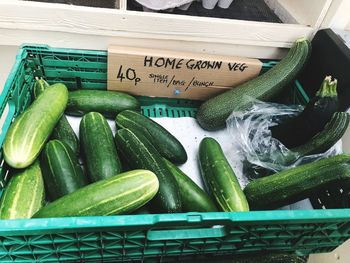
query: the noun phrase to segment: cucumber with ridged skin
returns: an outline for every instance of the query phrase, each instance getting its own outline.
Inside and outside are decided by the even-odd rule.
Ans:
[[[251,208],[255,210],[262,210],[273,209],[302,200],[323,189],[336,184],[344,186],[344,182],[348,184],[350,177],[350,155],[346,154],[343,154],[331,157],[303,165],[276,173],[272,175],[254,180],[249,183],[244,190],[248,201]]]
[[[66,195],[42,208],[33,216],[36,218],[59,217],[80,216],[104,216],[131,213],[144,205],[150,201],[158,191],[159,185],[158,179],[151,171],[145,170],[135,170],[117,175],[104,180],[99,181],[86,186],[70,194]]]
[[[291,81],[295,79],[297,75],[303,68],[307,61],[311,51],[311,45],[309,41],[305,39],[301,39],[296,41],[286,56],[275,66],[263,74],[234,88],[204,102],[200,107],[196,116],[198,122],[203,129],[210,130],[216,130],[224,127],[226,120],[233,111],[241,111],[250,105],[250,99],[246,99],[246,96],[263,101],[267,101],[271,99],[284,89]]]
[[[32,217],[43,205],[45,195],[44,186],[42,175],[38,160],[32,164],[32,165],[25,169],[21,170],[17,170],[15,174],[13,174],[1,198],[0,205],[0,219],[27,219]]]
[[[187,160],[187,154],[182,144],[169,132],[163,127],[151,119],[146,117],[139,113],[134,111],[129,110],[125,110],[118,114],[115,120],[117,126],[121,128],[127,128],[132,131],[137,130],[141,131],[145,129],[148,131],[143,133],[145,137],[152,142],[162,156],[174,163],[179,164],[184,164]]]
[[[41,78],[41,79],[36,80],[36,81],[34,85],[33,92],[34,98],[37,98],[44,90],[50,86],[45,80]]]
[[[66,111],[68,115],[78,116],[82,116],[87,113],[92,112],[98,112],[102,114],[108,118],[115,118],[118,113],[124,110],[130,109],[136,111],[140,110],[140,104],[136,98],[128,94],[120,92],[114,91],[90,90],[78,90],[69,92],[69,98]]]
[[[127,129],[122,129],[117,131],[115,138],[118,149],[123,152],[124,155],[128,157],[129,163],[134,169],[146,169],[155,173],[158,178],[160,186],[159,191],[156,196],[152,201],[152,210],[159,212],[172,213],[181,212],[181,199],[177,182],[164,162],[160,154],[148,139],[141,134],[143,133],[135,133]]]
[[[38,156],[45,144],[54,128],[61,117],[67,104],[68,98],[68,90],[64,84],[54,84],[48,88],[39,96],[34,101],[25,111],[18,116],[8,130],[3,146],[4,158],[9,165],[15,168],[24,168],[33,163]]]
[[[56,139],[64,142],[71,147],[71,149],[75,152],[78,157],[79,155],[79,141],[74,131],[68,121],[65,115],[62,115],[51,134],[51,139]],[[41,79],[40,79],[35,82],[34,89],[34,96],[35,98],[41,94],[44,90],[50,86],[45,80]]]
[[[175,165],[168,160],[164,158],[162,158],[176,180],[179,187],[183,210],[187,212],[214,212],[218,211],[217,207],[210,198],[208,194],[204,191],[184,173]]]
[[[298,147],[293,148],[292,151],[299,153],[302,156],[314,154],[322,153],[326,151],[332,147],[337,141],[341,139],[348,127],[350,119],[350,115],[345,112],[337,112],[333,114],[333,115],[330,121],[326,125],[322,131],[314,136],[311,140],[304,144]]]
[[[72,149],[76,156],[79,156],[80,150],[80,146],[78,138],[70,124],[65,115],[63,115],[55,127],[52,133],[51,134],[51,139],[56,139],[61,141],[65,143]]]
[[[116,145],[115,145],[112,131],[106,119],[102,114],[95,112],[91,112],[85,115],[84,115],[80,123],[80,128],[79,130],[82,152],[87,173],[91,181],[94,182],[119,174],[122,169],[121,163],[117,153]]]
[[[218,206],[225,212],[242,211],[249,211],[249,205],[233,170],[227,160],[219,144],[214,138],[206,137],[201,142],[199,148],[199,161],[201,173],[209,193],[211,193]]]
[[[68,145],[61,141],[57,140],[50,140],[46,145],[43,151],[41,156],[41,160],[40,164],[43,172],[44,182],[46,186],[46,190],[49,197],[51,201],[55,200],[63,196],[73,192],[79,189],[88,184],[88,180],[84,175],[83,171],[79,164],[78,160],[75,154]]]

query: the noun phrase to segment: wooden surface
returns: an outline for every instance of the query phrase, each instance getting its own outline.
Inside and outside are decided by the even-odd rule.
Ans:
[[[213,55],[190,52],[183,52],[161,49],[156,49],[134,48],[122,46],[111,46],[108,50],[108,89],[113,90],[126,91],[131,94],[135,95],[164,97],[173,98],[187,98],[201,100],[205,100],[221,93],[257,76],[261,72],[262,63],[260,60],[231,56]]]
[[[1,43],[5,45],[19,45],[24,42],[41,43],[59,47],[78,47],[94,49],[107,49],[108,44],[160,48],[166,48],[183,51],[230,55],[236,55],[263,58],[278,58],[283,56],[283,49],[291,46],[295,39],[302,37],[310,37],[313,32],[313,28],[301,25],[267,23],[214,18],[198,17],[108,9],[22,1],[0,2],[0,27]]]

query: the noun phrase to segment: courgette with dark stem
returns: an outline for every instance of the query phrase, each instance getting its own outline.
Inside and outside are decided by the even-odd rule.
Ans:
[[[301,145],[305,143],[318,133],[322,131],[327,122],[329,122],[332,116],[339,109],[338,100],[336,88],[337,88],[337,80],[332,81],[330,76],[327,76],[322,83],[322,84],[315,97],[309,101],[302,112],[295,117],[288,119],[280,124],[270,128],[273,137],[277,139],[290,149]]]

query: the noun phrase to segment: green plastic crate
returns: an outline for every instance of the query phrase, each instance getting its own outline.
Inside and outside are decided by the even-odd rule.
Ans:
[[[129,262],[136,261],[164,262],[200,258],[204,255],[212,256],[262,252],[284,252],[305,255],[312,253],[330,251],[350,238],[350,209],[329,209],[325,210],[291,211],[286,210],[237,213],[191,213],[94,217],[81,217],[0,221],[0,262],[55,262],[59,261],[86,262]],[[9,126],[14,118],[30,104],[33,85],[36,76],[44,76],[50,83],[63,82],[71,89],[83,88],[90,89],[105,89],[107,73],[107,53],[103,51],[94,51],[50,48],[46,46],[23,46],[20,51],[0,97],[1,112],[5,114],[0,140],[1,147]],[[155,117],[167,116],[171,117],[194,116],[199,105],[197,101],[140,97],[144,115]],[[305,103],[307,96],[297,81],[289,92],[288,99],[292,102]],[[1,157],[0,188],[4,188],[8,179],[8,168]],[[273,66],[274,62],[264,63],[264,71]]]

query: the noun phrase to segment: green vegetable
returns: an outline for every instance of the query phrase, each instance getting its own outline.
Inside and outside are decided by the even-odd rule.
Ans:
[[[257,210],[273,209],[302,200],[323,189],[336,184],[343,184],[350,179],[350,155],[344,154],[343,154],[306,164],[265,177],[257,179],[249,183],[244,190],[248,201],[251,208]]]
[[[116,175],[121,172],[122,168],[114,141],[112,131],[107,121],[102,114],[95,112],[91,112],[83,116],[80,125],[80,137],[82,150],[85,162],[86,169],[91,181],[95,182]]]
[[[50,86],[44,79],[41,78],[37,80],[36,81],[34,85],[33,92],[34,98],[37,98],[44,90]]]
[[[336,87],[337,89],[337,80],[332,81],[331,77],[327,76],[323,82],[315,97],[312,98],[301,113],[295,117],[290,118],[280,124],[270,128],[273,137],[277,139],[284,144],[287,148],[291,148],[299,146],[305,143],[318,133],[321,132],[332,117],[334,113],[338,111],[339,105]]]
[[[121,128],[126,128],[132,131],[138,131],[142,132],[145,137],[152,143],[162,156],[174,163],[179,164],[185,163],[187,160],[187,155],[185,150],[181,143],[170,133],[164,128],[159,124],[137,112],[129,110],[125,110],[118,114],[115,121],[117,126]]]
[[[66,195],[42,208],[33,216],[38,218],[45,217],[58,217],[81,216],[104,216],[130,213],[135,210],[141,207],[151,200],[158,191],[159,184],[157,178],[152,172],[145,170],[134,170],[105,179],[86,186],[70,194]]]
[[[65,85],[61,84],[54,84],[45,90],[28,108],[28,109],[17,117],[7,133],[3,147],[5,161],[11,166],[15,168],[24,168],[32,164],[39,154],[44,146],[52,131],[61,117],[67,104],[68,96],[68,91]]]
[[[30,218],[42,207],[44,199],[45,192],[44,191],[44,184],[38,160],[29,167],[25,169],[21,170],[17,170],[12,176],[1,198],[0,205],[0,219],[26,219]]]
[[[234,172],[227,160],[223,152],[219,143],[214,138],[207,137],[202,140],[199,147],[199,160],[201,172],[202,175],[207,188],[214,198],[217,204],[222,210],[227,212],[238,211],[249,211],[248,203]]]
[[[155,173],[158,178],[160,186],[159,191],[152,203],[152,210],[156,210],[158,212],[165,212],[169,213],[176,212],[181,212],[181,199],[178,186],[175,179],[164,162],[161,156],[152,144],[140,133],[136,133],[126,129],[120,129],[116,134],[115,139],[119,150],[122,151],[125,156],[128,156],[129,164],[135,169],[147,169]]]
[[[341,139],[348,127],[350,119],[350,114],[343,112],[337,112],[333,114],[333,115],[329,123],[327,123],[325,127],[321,132],[317,134],[309,141],[303,145],[302,145],[291,150],[298,153],[302,156],[322,153],[326,151],[332,147],[337,141]]]
[[[41,166],[43,173],[44,180],[46,187],[47,193],[49,196],[51,201],[55,200],[63,196],[73,192],[86,185],[88,182],[86,178],[83,173],[82,169],[79,164],[78,160],[74,153],[68,145],[58,140],[50,140],[46,145],[43,151],[41,161]]]
[[[179,187],[182,202],[183,210],[189,212],[214,212],[218,211],[215,205],[206,192],[204,191],[194,182],[175,165],[169,161],[164,158],[163,159],[168,168],[172,173],[172,174],[176,180]]]
[[[77,137],[74,131],[70,125],[65,115],[62,115],[62,116],[55,127],[52,133],[51,134],[51,139],[56,139],[64,142],[74,151],[78,157],[79,155],[79,142]],[[45,80],[41,79],[40,79],[35,82],[34,89],[34,96],[35,98],[39,96],[45,89],[49,87],[49,85]]]
[[[225,126],[225,121],[233,111],[240,111],[245,109],[250,104],[250,100],[245,98],[246,96],[263,101],[268,101],[285,88],[291,81],[295,79],[298,73],[300,72],[307,61],[311,50],[311,45],[309,41],[305,39],[301,39],[296,41],[285,58],[280,61],[277,65],[265,73],[254,79],[244,83],[209,100],[202,104],[199,109],[196,117],[201,127],[207,130],[214,130],[219,129]]]
[[[75,91],[69,92],[69,98],[66,113],[70,115],[78,116],[82,116],[87,113],[92,112],[98,112],[102,114],[108,118],[115,118],[118,113],[122,111],[127,109],[136,110],[140,110],[140,104],[136,98],[125,93],[113,91],[89,90],[79,90]]]
[[[63,115],[57,124],[53,131],[51,135],[51,139],[55,140],[53,139],[59,140],[65,143],[72,149],[76,156],[79,156],[80,150],[79,140],[78,140],[77,136],[68,121],[65,115]]]

